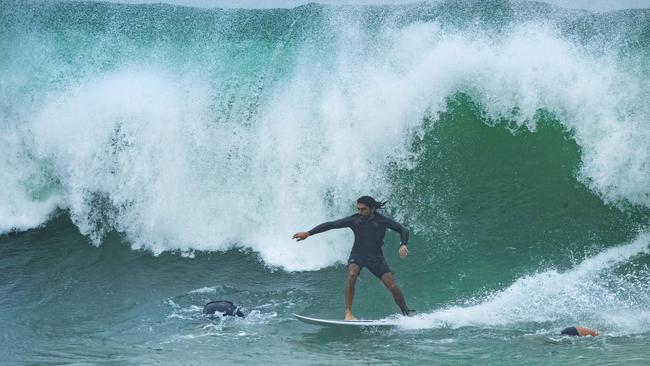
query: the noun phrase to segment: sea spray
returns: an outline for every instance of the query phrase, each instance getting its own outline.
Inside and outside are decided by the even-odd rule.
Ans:
[[[600,329],[602,333],[619,334],[644,333],[650,329],[650,314],[646,306],[650,299],[644,294],[645,280],[634,276],[626,276],[615,270],[633,260],[649,255],[650,234],[642,233],[631,242],[609,248],[579,263],[568,271],[546,270],[516,279],[510,286],[494,292],[483,298],[470,300],[473,304],[462,306],[452,306],[425,313],[412,318],[402,318],[398,324],[407,329],[414,329],[448,327],[456,328],[469,326],[482,327],[504,327],[511,328],[524,323],[546,323],[564,325],[584,324]]]
[[[303,364],[498,364],[648,363],[649,291],[647,150],[648,90],[648,9],[594,12],[520,1],[449,1],[383,6],[331,6],[311,4],[290,9],[204,9],[164,4],[135,5],[94,2],[0,1],[0,325],[0,346],[5,363],[162,364],[264,363]],[[411,228],[410,254],[404,261],[397,256],[398,236],[388,232],[383,252],[409,304],[420,316],[402,319],[386,287],[365,270],[360,275],[354,303],[355,314],[366,319],[392,318],[401,324],[392,331],[332,332],[296,322],[292,313],[335,319],[342,317],[347,255],[353,240],[349,230],[334,230],[295,244],[291,234],[355,212],[354,199],[366,193],[390,202],[383,211]],[[249,317],[212,324],[200,314],[204,303],[225,298],[243,306]],[[556,340],[560,329],[576,324],[597,328],[603,337]]]
[[[419,151],[413,149],[459,92],[470,97],[482,110],[484,124],[505,120],[514,129],[536,130],[539,111],[550,112],[579,146],[582,161],[573,176],[607,203],[648,206],[648,170],[647,87],[637,75],[639,49],[627,57],[620,37],[610,41],[576,36],[564,10],[542,7],[534,11],[521,4],[503,8],[498,18],[487,17],[479,5],[456,9],[443,4],[397,7],[331,7],[310,5],[288,10],[213,10],[157,6],[128,7],[123,5],[50,3],[42,8],[10,3],[4,5],[8,28],[2,35],[7,51],[2,124],[4,132],[2,172],[8,188],[2,209],[2,231],[23,230],[41,225],[56,208],[66,210],[82,233],[98,245],[109,232],[122,232],[134,248],[144,248],[158,254],[165,251],[222,251],[234,247],[255,250],[266,264],[290,270],[318,269],[345,260],[350,234],[335,232],[296,247],[288,238],[296,230],[306,230],[322,221],[350,214],[355,197],[368,193],[389,198],[407,194],[434,205],[442,202],[436,197],[422,196],[423,186],[410,186],[410,192],[401,192],[390,172],[419,167]],[[427,229],[452,225],[407,215],[414,208],[393,206],[390,213],[407,218],[424,237]],[[607,15],[625,34],[643,37],[620,13]],[[446,16],[455,11],[477,12],[477,23],[450,21]],[[39,50],[32,59],[16,44]],[[147,19],[141,28],[133,17]],[[617,34],[614,26],[602,32]],[[83,8],[95,15],[85,18]],[[604,53],[594,53],[596,43]]]

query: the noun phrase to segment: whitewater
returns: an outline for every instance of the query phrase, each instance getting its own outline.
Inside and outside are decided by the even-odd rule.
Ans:
[[[647,361],[650,324],[649,272],[650,166],[650,7],[642,4],[632,9],[575,9],[580,4],[513,1],[450,1],[389,4],[279,4],[280,8],[255,6],[196,7],[197,3],[153,4],[13,0],[0,3],[0,300],[0,322],[8,331],[0,341],[10,363],[208,364],[216,359],[244,363],[281,362],[289,364],[452,364],[478,362],[497,364]],[[333,230],[297,244],[290,235],[354,213],[356,197],[368,194],[389,202],[384,212],[412,229],[411,254],[405,262],[397,257],[397,235],[387,234],[384,252],[417,317],[398,317],[389,295],[367,271],[362,273],[354,306],[363,317],[394,319],[396,329],[339,334],[293,322],[291,313],[340,318],[346,262],[353,238],[348,230]],[[200,314],[203,303],[221,298],[241,303],[248,318],[208,322]],[[562,328],[575,325],[595,327],[603,337],[565,341],[557,335]],[[232,342],[241,346],[238,352],[223,346]]]

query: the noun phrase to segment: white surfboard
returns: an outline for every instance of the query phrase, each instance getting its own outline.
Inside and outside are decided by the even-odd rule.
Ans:
[[[393,327],[397,325],[395,320],[384,319],[376,320],[339,320],[321,319],[303,316],[297,314],[293,314],[295,318],[305,323],[319,326],[334,327]]]

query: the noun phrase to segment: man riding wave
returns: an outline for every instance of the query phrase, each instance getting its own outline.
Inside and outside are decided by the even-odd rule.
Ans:
[[[348,275],[345,293],[345,320],[357,320],[352,313],[352,306],[355,290],[355,285],[360,271],[365,267],[372,273],[381,280],[391,293],[402,314],[409,315],[413,311],[408,309],[402,292],[395,282],[390,268],[384,258],[382,248],[385,235],[387,228],[400,233],[400,240],[399,255],[403,260],[409,253],[407,245],[409,237],[409,230],[392,219],[376,211],[383,207],[386,202],[379,202],[370,196],[363,196],[357,199],[357,214],[334,221],[323,223],[306,232],[299,232],[293,235],[293,239],[300,241],[304,240],[310,236],[333,229],[344,228],[349,228],[353,231],[355,240],[348,261]]]

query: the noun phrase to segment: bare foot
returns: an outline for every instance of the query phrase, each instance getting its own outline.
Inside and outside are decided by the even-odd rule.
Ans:
[[[346,312],[344,320],[346,321],[355,320],[359,320],[350,312]]]

